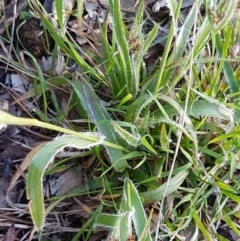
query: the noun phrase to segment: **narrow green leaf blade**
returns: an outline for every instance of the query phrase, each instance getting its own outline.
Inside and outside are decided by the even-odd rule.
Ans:
[[[113,24],[114,25],[113,30],[120,54],[123,67],[123,73],[125,77],[128,92],[127,94],[131,93],[135,97],[137,90],[133,88],[135,87],[132,83],[133,79],[131,61],[129,53],[129,49],[127,40],[125,35],[125,31],[124,28],[125,28],[122,16],[121,14],[120,1],[112,0],[108,0],[110,13],[111,13]]]
[[[201,231],[205,239],[205,240],[212,241],[212,238],[209,233],[205,228],[202,222],[198,216],[196,211],[197,210],[193,209],[193,217],[196,223],[196,224]]]
[[[62,0],[55,0],[55,4],[57,16],[58,22],[60,26],[61,30],[63,27],[63,5]]]
[[[238,81],[235,76],[233,72],[233,70],[230,63],[228,62],[224,62],[224,66],[223,67],[225,78],[231,93],[239,93],[239,88],[240,86]],[[221,56],[223,52],[223,45],[220,37],[219,34],[216,34],[216,45],[219,55]],[[239,105],[240,107],[239,98],[239,94],[236,95],[232,98],[237,100],[235,101],[238,107]],[[236,109],[236,115],[240,120],[240,110],[238,109]]]
[[[81,102],[81,103],[88,114],[90,119],[95,123],[95,124],[105,120],[111,120],[111,119],[103,105],[101,103],[99,99],[96,95],[93,90],[88,83],[84,80],[82,80],[82,83],[74,81],[69,82],[73,87],[73,88]],[[116,170],[121,171],[128,167],[126,160],[122,159],[123,155],[123,151],[119,150],[109,147],[105,147],[111,161],[116,169]],[[114,126],[103,124],[98,124],[97,127],[100,133],[106,137],[106,140],[113,142],[111,143],[119,144],[121,143],[121,139],[116,136],[116,133],[113,127]],[[122,160],[118,161],[116,161],[120,159]]]
[[[240,231],[237,226],[232,219],[233,218],[229,216],[228,213],[227,211],[226,213],[226,207],[224,211],[223,209],[223,219],[234,232],[238,235],[240,235]]]
[[[150,241],[152,240],[148,226],[148,221],[138,192],[136,188],[130,179],[126,178],[125,180],[124,189],[124,195],[126,198],[127,205],[129,211],[133,210],[132,218],[134,226],[134,228],[139,239],[141,236],[141,240]]]
[[[141,138],[139,134],[134,135],[130,133],[118,125],[116,122],[112,121],[111,123],[115,130],[129,145],[137,147],[140,143],[140,138]]]
[[[170,195],[172,193],[177,190],[185,179],[188,174],[188,172],[189,171],[185,170],[181,172],[180,172],[170,180],[166,194],[166,196]],[[141,193],[141,197],[142,197],[148,200],[158,201],[162,200],[164,191],[166,186],[166,183],[165,183],[154,190],[148,191]]]
[[[73,147],[79,149],[83,149],[90,148],[97,145],[101,144],[104,138],[102,138],[97,142],[95,142],[68,135],[59,137],[43,146],[43,148],[39,150],[33,158],[31,164],[29,168],[27,179],[27,187],[26,185],[27,196],[30,200],[29,204],[31,216],[34,224],[37,230],[41,230],[44,225],[44,218],[45,214],[44,207],[44,203],[42,181],[44,172],[48,166],[54,159],[55,155],[66,147]],[[96,133],[91,133],[85,135],[92,136],[90,135],[96,136]]]
[[[112,240],[127,240],[131,233],[131,219],[132,211],[130,212],[125,209],[125,207],[124,203],[121,203],[121,208],[119,214],[106,214],[104,213],[97,216],[96,221],[96,225],[100,226],[104,226],[108,228],[110,228],[110,232],[109,237]]]
[[[190,101],[188,104],[187,111],[187,115],[192,116],[199,116],[203,117],[207,116],[212,117],[219,118],[227,120],[229,120],[229,116],[226,116],[221,110],[221,104],[219,103],[211,103],[207,101]],[[164,109],[169,116],[179,115],[178,111],[171,105],[166,105],[165,104]],[[156,118],[163,117],[163,115],[160,110],[158,110],[152,113],[152,117],[155,119]],[[178,104],[182,107],[180,108],[184,108],[185,104],[185,102],[178,102]],[[229,112],[231,111],[229,108]],[[207,106],[208,108],[205,107]]]

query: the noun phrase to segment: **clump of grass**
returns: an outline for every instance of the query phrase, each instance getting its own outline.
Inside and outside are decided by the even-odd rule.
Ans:
[[[83,235],[87,241],[96,227],[103,227],[109,231],[108,235],[110,239],[126,240],[134,236],[139,240],[156,240],[168,237],[181,239],[181,232],[192,226],[191,236],[208,240],[224,238],[216,232],[218,222],[224,222],[239,236],[240,232],[235,222],[239,203],[237,178],[239,146],[239,128],[238,124],[239,112],[239,96],[237,76],[228,60],[229,49],[234,45],[229,36],[234,35],[232,21],[237,1],[221,1],[213,7],[209,2],[196,1],[178,31],[178,23],[182,1],[167,1],[172,20],[163,54],[150,73],[146,70],[144,57],[157,35],[158,25],[154,26],[147,34],[143,33],[144,20],[144,1],[140,1],[138,9],[131,29],[127,29],[122,17],[119,1],[109,0],[109,13],[112,18],[112,31],[109,36],[107,19],[103,24],[99,24],[101,35],[102,58],[97,62],[98,58],[92,53],[96,66],[92,66],[83,59],[76,44],[72,43],[62,29],[55,29],[48,16],[42,13],[40,5],[34,8],[36,15],[41,18],[43,25],[55,41],[58,48],[81,67],[82,72],[72,76],[71,80],[66,76],[44,78],[38,67],[37,76],[39,83],[35,85],[44,100],[44,120],[48,121],[47,103],[44,96],[53,86],[68,85],[74,97],[71,104],[77,106],[76,110],[89,120],[79,134],[77,129],[72,131],[41,122],[21,119],[23,125],[34,125],[59,131],[71,135],[58,138],[47,144],[32,157],[32,162],[28,171],[27,192],[30,199],[30,211],[37,230],[43,230],[45,217],[64,197],[54,200],[44,213],[44,202],[42,194],[42,179],[45,171],[58,151],[71,146],[81,149],[92,148],[85,153],[97,156],[98,164],[88,181],[89,189],[83,188],[77,192],[70,192],[67,196],[79,196],[94,192],[99,194],[99,206],[94,210],[88,210],[91,217],[84,223],[72,240],[77,240]],[[108,90],[110,98],[106,99],[109,106],[104,106],[94,86]],[[2,115],[0,123],[15,124],[20,120],[7,115]],[[203,16],[199,10],[202,5],[207,13]],[[46,155],[42,163],[43,152]],[[221,19],[216,20],[221,12]],[[83,130],[92,131],[84,134]],[[62,12],[58,8],[58,16]],[[150,208],[147,213],[145,207]],[[114,174],[119,180],[114,179]],[[37,182],[32,182],[33,177]]]

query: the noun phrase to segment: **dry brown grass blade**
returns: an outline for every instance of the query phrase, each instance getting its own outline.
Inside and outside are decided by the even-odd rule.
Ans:
[[[7,190],[6,195],[10,194],[9,193],[14,187],[17,183],[18,178],[21,176],[23,176],[23,172],[27,169],[30,164],[33,157],[42,147],[45,143],[45,142],[36,147],[30,152],[28,154],[24,159],[16,172],[13,177]]]
[[[4,241],[14,241],[15,239],[15,226],[13,223],[9,228],[3,240]]]

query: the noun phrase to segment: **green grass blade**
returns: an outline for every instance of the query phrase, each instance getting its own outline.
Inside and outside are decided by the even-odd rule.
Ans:
[[[144,0],[140,0],[140,5],[139,3],[138,9],[134,22],[135,25],[138,26],[142,24],[142,21],[144,9]]]
[[[63,29],[63,4],[62,0],[55,0],[55,4],[57,16],[58,22],[61,29]]]
[[[48,120],[47,115],[47,107],[48,109],[46,94],[46,88],[47,88],[45,79],[44,79],[42,71],[34,56],[30,53],[26,51],[23,52],[28,55],[32,60],[36,69],[38,74],[38,78],[40,83],[41,89],[41,93],[43,97],[43,102],[44,116],[45,119],[43,120],[46,121]],[[40,93],[34,93],[37,95]],[[37,88],[37,85],[34,87]]]
[[[77,62],[78,65],[82,67],[84,71],[89,73],[92,77],[99,81],[102,81],[102,79],[95,69],[93,68],[87,63],[84,60],[76,50],[71,42],[64,36],[60,35],[51,22],[45,15],[40,15],[41,19],[45,27],[51,35],[54,40],[56,43],[60,48],[60,49]]]
[[[135,87],[138,91],[139,87],[141,78],[141,70],[143,62],[144,56],[146,54],[155,38],[157,34],[159,27],[159,26],[157,23],[152,30],[150,32],[146,40],[145,39],[141,40],[141,36],[139,37],[142,46],[139,52],[135,53],[132,57],[132,64],[134,73],[135,81]],[[145,88],[142,88],[141,90],[142,94],[145,90]]]
[[[178,2],[175,0],[167,0],[166,3],[167,1],[167,5],[170,11],[170,15],[173,16],[173,21],[176,23],[178,16],[177,11],[178,3],[181,7],[182,3],[182,0],[178,1]]]
[[[153,141],[154,142],[153,138],[149,135],[144,135],[146,136],[141,137],[141,144],[147,149],[151,152],[155,154],[156,156],[157,154],[157,153],[152,146]],[[149,143],[148,138],[152,138],[151,144]]]
[[[143,56],[145,55],[151,45],[155,38],[157,34],[159,27],[159,26],[160,25],[156,24],[153,29],[152,29],[148,35],[147,39],[144,42],[144,46],[142,52],[143,52],[142,55]]]
[[[167,41],[165,46],[164,51],[161,62],[160,67],[160,68],[158,71],[158,75],[156,80],[151,82],[148,88],[149,91],[153,93],[155,91],[159,89],[164,86],[165,86],[167,80],[163,78],[164,69],[165,69],[168,57],[171,47],[172,42],[174,37],[174,22],[172,22],[172,23],[169,30],[168,35]]]
[[[121,207],[121,211],[120,214],[102,214],[96,217],[96,224],[102,226],[110,228],[111,232],[110,230],[109,238],[112,240],[127,240],[131,234],[131,216],[132,212],[124,211]]]
[[[232,138],[236,137],[240,135],[240,131],[239,130],[235,130],[237,131],[234,131],[230,133],[218,136],[218,137],[212,139],[208,144],[210,144],[221,141],[225,141],[223,140],[227,141],[228,138]]]
[[[240,235],[240,232],[239,227],[238,229],[236,223],[234,223],[232,219],[225,210],[227,209],[225,207],[223,210],[223,219],[228,225],[231,229],[232,230],[238,235]]]
[[[71,241],[78,241],[81,235],[91,226],[92,226],[93,218],[94,217],[90,217],[81,227],[77,234],[73,237]]]
[[[206,240],[211,241],[213,240],[209,233],[210,232],[206,230],[202,222],[198,216],[196,210],[194,209],[192,210],[193,214],[193,217],[195,221],[197,226],[201,231],[205,239]]]
[[[102,214],[98,216],[97,215],[96,221],[98,225],[102,225],[106,227],[110,227],[113,228],[119,225],[119,223],[120,223],[123,216],[122,214]]]
[[[125,117],[125,121],[127,122],[134,123],[136,122],[140,115],[140,114],[144,108],[148,106],[154,99],[152,95],[146,94],[144,94],[140,96],[140,97],[136,99],[132,105],[128,107],[127,112]]]
[[[161,62],[160,67],[158,71],[158,75],[156,80],[151,82],[148,88],[148,90],[152,93],[155,91],[160,89],[165,86],[165,85],[168,80],[168,79],[163,77],[167,62],[171,47],[174,36],[175,37],[177,29],[177,19],[179,16],[180,11],[180,7],[182,3],[182,0],[181,0],[176,3],[176,1],[172,0],[167,0],[168,5],[171,12],[172,17],[173,15],[173,20],[170,26],[167,39],[165,46],[164,51]]]
[[[180,124],[174,121],[167,119],[162,118],[158,118],[152,121],[149,121],[148,124],[149,127],[158,123],[162,123],[170,125],[176,128],[177,129],[182,131],[190,140],[195,141],[196,141],[196,137],[194,133],[192,132],[195,132],[193,128],[191,128],[191,131],[188,129],[183,128]]]
[[[199,116],[204,117],[206,116],[219,118],[227,120],[230,120],[230,116],[228,116],[221,111],[221,104],[217,103],[210,103],[206,101],[190,101],[188,104],[187,111],[187,115],[196,117]],[[163,106],[166,113],[170,116],[178,115],[180,113],[171,105],[166,105],[164,106]],[[164,117],[163,113],[159,110],[156,111],[151,114],[150,119],[154,118]],[[182,109],[185,105],[185,102],[178,102]],[[230,114],[231,109],[227,108]],[[208,108],[205,107],[208,106]]]
[[[170,195],[172,193],[177,190],[185,179],[188,174],[188,171],[186,170],[180,172],[170,180],[166,194],[166,196]],[[164,184],[154,190],[144,192],[140,194],[140,196],[148,200],[158,201],[162,200],[164,191],[166,187],[166,183],[164,183]]]
[[[196,15],[197,8],[200,6],[202,1],[196,1],[188,14],[178,34],[177,33],[177,38],[176,42],[175,49],[169,58],[168,63],[174,62],[173,61],[174,59],[177,60],[181,58],[183,53],[186,49],[186,47],[189,43],[189,37],[191,33],[191,30],[195,21],[197,16]]]
[[[189,44],[189,37],[192,33],[191,30],[197,16],[196,14],[197,10],[201,4],[202,1],[196,1],[193,5],[193,6],[183,24],[181,27],[181,29],[177,35],[176,33],[176,38],[177,38],[174,50],[167,60],[166,65],[169,65],[176,61],[183,57],[182,56],[184,52]],[[159,87],[161,87],[165,86],[172,74],[175,70],[174,69],[170,69],[163,72],[162,77],[162,82]],[[190,55],[191,51],[189,51]]]
[[[127,206],[129,211],[133,211],[132,218],[134,226],[134,228],[139,239],[141,236],[141,240],[150,241],[152,240],[151,237],[148,225],[148,221],[138,192],[136,188],[130,179],[126,178],[125,180],[124,187],[124,197],[126,197]]]
[[[127,208],[127,203],[125,199],[121,202],[119,209],[119,212],[123,214],[125,214],[124,215],[120,222],[118,227],[116,227],[118,234],[119,240],[127,240],[132,236],[132,232],[133,228],[132,227],[132,216],[134,211]]]
[[[106,137],[106,139],[116,144],[118,143],[121,144],[121,140],[119,136],[118,138],[114,129],[113,126],[104,124],[98,124],[102,121],[108,120],[112,120],[111,119],[103,105],[100,102],[100,101],[88,83],[84,80],[80,81],[82,82],[71,81],[70,84],[71,84],[79,99],[85,110],[88,114],[93,123],[97,124],[98,123],[97,127],[100,133]],[[110,147],[106,147],[107,152],[112,163],[116,169],[116,170],[121,171],[128,167],[127,161],[122,159],[123,153],[121,150],[114,149]],[[121,159],[121,160],[117,162],[115,161],[119,160],[120,158]]]
[[[225,77],[229,88],[231,93],[239,93],[239,91],[240,86],[237,79],[236,78],[234,74],[230,63],[228,62],[224,62],[224,64],[223,68]],[[219,34],[216,34],[216,45],[219,55],[221,56],[223,52],[223,45],[220,37]],[[240,118],[240,110],[238,109],[236,109],[236,115],[239,120]],[[233,99],[239,100],[239,94],[238,95],[234,95]],[[235,103],[239,108],[240,106],[240,104],[238,100],[237,103]]]
[[[31,216],[34,224],[37,230],[41,230],[44,225],[44,218],[45,214],[44,207],[44,203],[42,181],[43,176],[44,172],[48,166],[54,159],[55,155],[66,147],[72,147],[83,150],[89,148],[91,148],[102,143],[103,139],[98,142],[94,142],[86,140],[72,136],[61,136],[50,142],[40,149],[33,158],[28,172],[27,179],[27,184],[26,188],[27,192],[27,196],[30,200],[29,204]],[[89,134],[91,133],[85,135],[96,136],[96,134]]]
[[[117,97],[121,89],[120,90],[120,85],[116,74],[114,70],[113,72],[114,64],[114,58],[112,58],[113,54],[114,54],[108,42],[106,30],[103,28],[106,26],[101,27],[100,23],[100,28],[102,47],[103,61],[106,75],[108,78],[110,82],[112,92],[114,97]]]
[[[134,76],[132,74],[132,69],[130,57],[128,44],[125,33],[125,29],[122,16],[121,14],[120,1],[110,0],[108,0],[110,13],[111,13],[113,24],[113,33],[115,36],[115,38],[121,58],[123,69],[122,73],[124,74],[127,87],[127,94],[131,93],[134,97],[135,96],[137,91],[138,90],[134,89],[134,85],[132,84]]]
[[[111,123],[115,130],[129,145],[137,147],[140,143],[140,139],[141,139],[140,135],[136,134],[137,135],[134,135],[130,133],[117,124],[116,122],[112,121]]]

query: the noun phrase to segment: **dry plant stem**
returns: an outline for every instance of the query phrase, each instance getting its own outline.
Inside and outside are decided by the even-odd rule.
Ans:
[[[35,131],[33,131],[26,127],[23,128],[23,129],[28,132],[43,139],[47,140],[51,140],[54,138],[50,137],[49,137],[45,135],[43,135]]]
[[[163,211],[164,209],[164,201],[166,197],[167,190],[171,179],[174,168],[178,154],[180,146],[180,144],[182,136],[182,131],[180,130],[178,130],[178,135],[177,142],[171,167],[169,173],[164,191],[161,205],[159,213],[159,216],[156,230],[159,230],[159,227],[162,226],[164,217]],[[193,56],[194,48],[192,48],[191,51],[189,75],[189,82],[187,90],[186,97],[184,112],[181,118],[180,119],[180,124],[182,128],[184,128],[185,118],[187,114],[187,108],[191,89],[193,81],[193,73],[192,69],[193,63]],[[194,46],[195,39],[196,35],[196,30],[197,28],[196,23],[198,8],[197,6],[195,14],[195,19],[193,29],[192,46]],[[159,240],[158,239],[157,234],[155,237],[155,241]],[[198,5],[198,0],[194,3]]]
[[[27,150],[32,150],[33,148],[28,145],[30,144],[27,145],[15,140],[10,138],[9,140],[16,144],[17,144],[23,148]]]

